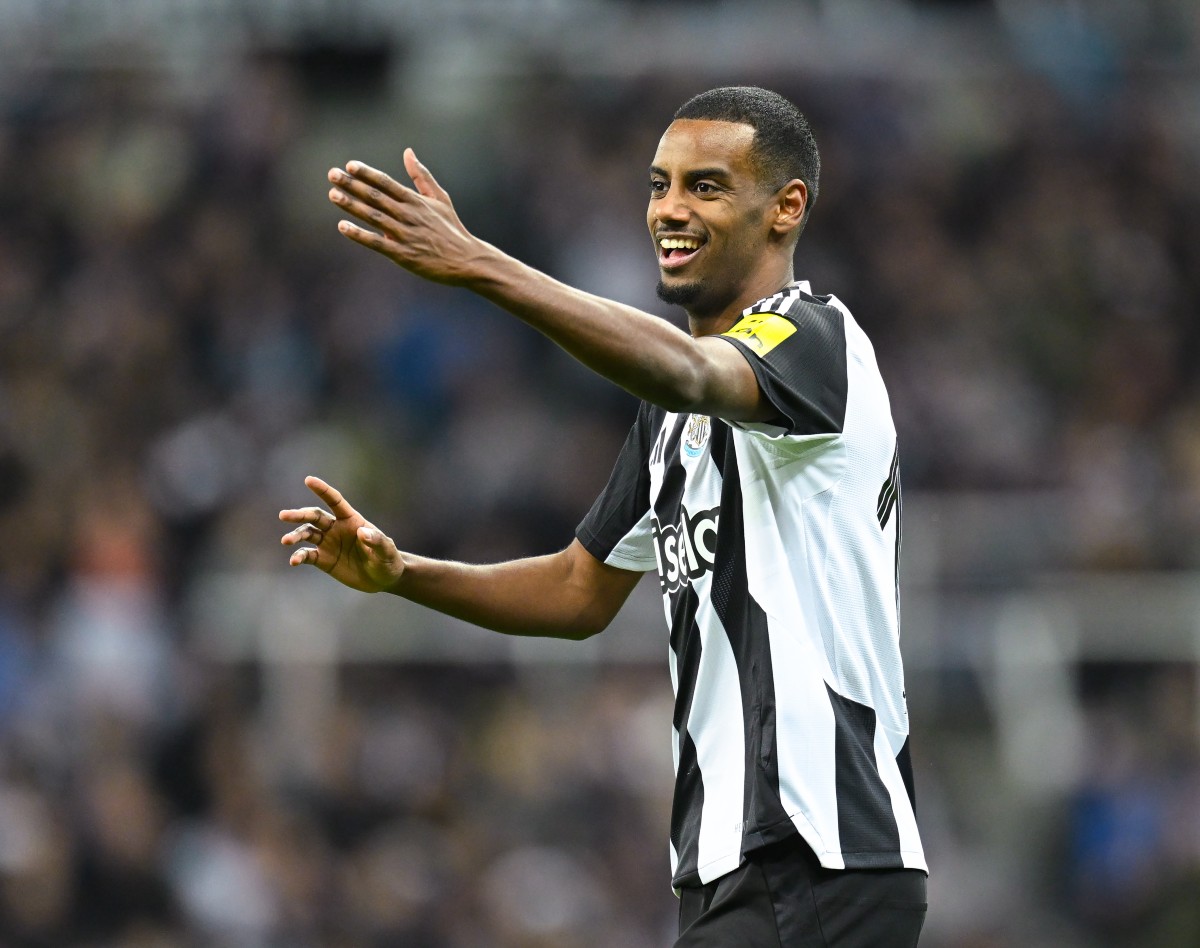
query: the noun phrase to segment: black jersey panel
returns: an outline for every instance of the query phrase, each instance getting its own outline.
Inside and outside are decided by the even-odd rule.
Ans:
[[[696,745],[688,729],[694,699],[702,649],[700,634],[694,626],[699,599],[689,585],[678,592],[671,633],[670,646],[675,655],[678,680],[673,722],[678,738],[678,761],[671,814],[670,837],[678,858],[673,885],[678,887],[695,883],[698,870],[700,823],[704,805],[703,775],[700,770]]]
[[[874,748],[876,717],[874,709],[837,693],[826,685],[835,720],[835,770],[840,846],[847,868],[875,868],[901,865],[899,832],[888,791],[879,773]]]

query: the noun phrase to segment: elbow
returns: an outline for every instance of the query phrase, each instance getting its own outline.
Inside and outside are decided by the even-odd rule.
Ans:
[[[696,412],[700,403],[697,399],[672,392],[659,398],[651,400],[659,407],[672,414],[688,414]]]
[[[611,619],[592,616],[581,616],[564,631],[563,637],[573,641],[582,642],[604,631],[610,623]]]
[[[561,583],[561,607],[556,611],[561,620],[558,629],[558,635],[577,641],[590,638],[606,630],[620,610],[640,574],[605,565],[586,550],[579,540],[575,540],[558,555],[563,567]]]
[[[669,385],[664,386],[658,398],[648,399],[669,412],[678,414],[691,413],[704,413],[704,409],[708,402],[708,375],[697,366],[689,365],[672,379]]]
[[[589,602],[582,605],[562,631],[565,637],[575,641],[583,641],[601,633],[608,628],[618,611],[620,603],[614,603],[596,596]]]

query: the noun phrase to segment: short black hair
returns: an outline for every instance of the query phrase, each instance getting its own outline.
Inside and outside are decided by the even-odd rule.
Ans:
[[[807,119],[792,102],[775,92],[753,86],[731,86],[716,88],[696,95],[683,104],[674,114],[674,120],[693,119],[733,122],[751,126],[755,132],[751,155],[757,165],[764,184],[776,189],[794,178],[802,179],[808,190],[808,200],[801,226],[801,231],[819,191],[820,158],[816,142]]]

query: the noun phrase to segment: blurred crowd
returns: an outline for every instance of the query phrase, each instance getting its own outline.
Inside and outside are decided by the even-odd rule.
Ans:
[[[345,666],[322,738],[300,761],[282,754],[264,713],[261,665],[214,660],[205,650],[195,598],[205,576],[285,572],[275,511],[305,502],[302,476],[320,472],[409,549],[478,561],[547,551],[564,545],[606,478],[634,409],[631,398],[589,376],[524,327],[461,291],[425,285],[338,237],[325,197],[324,170],[355,156],[400,172],[400,150],[411,143],[441,177],[468,226],[513,254],[574,284],[671,316],[653,297],[654,259],[643,225],[644,170],[673,108],[702,85],[681,77],[585,81],[536,75],[440,165],[398,132],[376,156],[321,146],[341,105],[313,92],[299,60],[251,54],[213,94],[191,100],[153,96],[136,73],[24,75],[0,113],[0,722],[0,944],[8,948],[214,946],[652,947],[670,944],[674,907],[667,872],[670,695],[665,667],[562,668],[419,664]],[[1197,72],[1113,67],[1086,87],[1016,60],[1007,71],[941,84],[770,71],[724,78],[770,85],[795,99],[813,120],[826,168],[796,274],[848,303],[875,342],[900,430],[906,491],[1061,491],[1061,568],[1200,569],[1200,130],[1184,107],[1200,98]],[[1194,669],[1146,667],[1135,688],[1113,687],[1103,667],[1080,684],[1088,713],[1088,760],[1078,786],[1056,803],[1062,835],[1016,871],[1030,891],[981,888],[993,911],[966,913],[953,879],[941,883],[958,904],[930,923],[930,946],[1195,945],[1200,930],[1183,897],[1200,869],[1199,811]],[[968,835],[931,749],[924,811],[935,878]],[[927,721],[929,746],[962,725],[964,709],[950,702]]]

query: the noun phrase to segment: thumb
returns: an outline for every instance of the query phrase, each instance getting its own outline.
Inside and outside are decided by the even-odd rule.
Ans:
[[[369,525],[360,526],[357,532],[357,537],[360,543],[366,548],[367,552],[378,555],[386,541],[386,537],[379,529]]]
[[[356,536],[359,553],[363,557],[362,567],[368,582],[375,587],[368,590],[372,592],[385,591],[393,587],[404,571],[404,565],[400,558],[399,552],[391,538],[370,523],[357,528]]]
[[[429,171],[417,158],[412,148],[406,148],[404,152],[404,161],[405,167],[419,193],[426,197],[441,203],[452,204],[449,194],[440,185]]]

